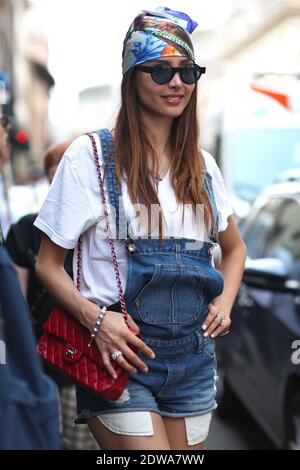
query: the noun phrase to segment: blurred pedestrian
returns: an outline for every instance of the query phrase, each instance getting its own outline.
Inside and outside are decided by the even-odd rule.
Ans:
[[[198,148],[197,83],[206,68],[196,65],[190,34],[197,25],[187,14],[164,8],[153,11],[144,11],[136,17],[125,37],[123,51],[123,72],[121,108],[112,135],[108,130],[93,133],[99,156],[101,173],[105,175],[105,190],[111,213],[116,209],[116,226],[125,217],[126,234],[114,238],[121,279],[124,286],[130,326],[140,330],[142,340],[129,331],[121,314],[116,312],[120,288],[116,285],[114,268],[101,199],[93,150],[89,136],[80,136],[67,150],[55,176],[50,191],[35,223],[44,233],[36,267],[42,281],[56,297],[61,305],[91,331],[97,331],[95,339],[107,372],[114,378],[113,360],[130,373],[127,387],[118,401],[110,401],[77,386],[78,423],[88,423],[102,449],[201,449],[208,433],[212,410],[216,409],[215,394],[216,365],[214,352],[215,338],[229,331],[231,310],[242,276],[246,250],[234,221],[221,174],[212,156]],[[68,248],[74,248],[76,257],[80,236],[81,293],[77,289],[62,268]],[[212,253],[218,241],[221,247],[222,258],[218,270],[212,265]],[[159,207],[164,215],[153,222],[150,209]],[[197,209],[200,204],[204,211],[204,217],[198,217]],[[143,208],[147,209],[146,218],[137,217]],[[133,353],[129,345],[134,345],[139,353]],[[195,230],[199,224],[203,234]]]
[[[9,119],[5,116],[0,116],[0,170],[1,170],[4,164],[9,158],[8,134],[10,123]]]
[[[35,273],[35,265],[36,259],[40,246],[42,236],[42,232],[33,225],[38,213],[31,213],[23,217],[16,223],[12,224],[7,235],[5,245],[11,257],[15,264],[23,292],[27,300],[32,315],[35,331],[38,339],[43,332],[43,324],[47,319],[49,314],[55,305],[55,301],[49,294],[43,285],[38,280]],[[60,161],[65,151],[73,141],[67,140],[53,145],[46,150],[44,157],[44,171],[50,185]],[[72,264],[73,252],[72,250],[66,255],[65,268],[68,274],[72,277]]]
[[[59,432],[59,421],[57,392],[53,382],[42,372],[41,364],[36,352],[34,339],[30,322],[29,311],[21,291],[13,265],[4,247],[0,245],[0,382],[0,450],[46,450],[61,449],[61,440]]]
[[[4,180],[2,172],[5,163],[9,160],[9,156],[8,133],[10,124],[9,119],[5,116],[0,116],[0,244],[2,244],[4,240],[4,232],[6,233],[8,226],[9,213],[7,199],[5,189]]]
[[[11,226],[5,242],[6,247],[15,264],[23,292],[26,298],[31,312],[36,338],[39,338],[43,332],[43,325],[51,312],[56,305],[55,301],[44,286],[38,280],[35,273],[35,264],[37,255],[41,244],[42,232],[32,224],[37,216],[36,212],[23,217],[16,223]],[[78,429],[73,427],[73,419],[76,409],[76,402],[74,385],[68,378],[57,371],[45,365],[45,370],[56,383],[59,389],[62,428],[64,438],[65,446],[74,449],[96,449],[98,446],[87,428]],[[67,140],[50,146],[46,151],[44,158],[44,170],[50,185],[62,156],[73,140]],[[66,256],[64,267],[71,279],[73,275],[72,261],[73,259],[73,250],[69,250]]]

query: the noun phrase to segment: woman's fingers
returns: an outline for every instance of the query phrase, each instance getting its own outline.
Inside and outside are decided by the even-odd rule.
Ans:
[[[101,338],[97,337],[96,342],[102,357],[103,363],[106,369],[113,378],[115,374],[111,362],[111,361],[115,360],[119,366],[123,368],[130,374],[137,372],[139,370],[145,373],[148,372],[148,367],[140,358],[129,346],[124,340],[114,341],[113,344],[102,340]],[[131,335],[133,337],[132,342],[136,348],[140,351],[144,351],[148,353],[149,357],[154,358],[152,350],[145,345],[140,339],[135,337],[132,333],[128,332],[130,333],[129,339]],[[117,352],[119,353],[114,359],[112,356],[112,354]]]
[[[211,305],[213,304],[209,304],[208,306],[209,312],[202,325],[202,329],[206,331],[206,332],[208,331],[210,326],[215,319],[216,315],[216,310],[218,310]]]
[[[148,366],[125,344],[121,344],[118,348],[112,349],[111,345],[108,350],[106,344],[105,349],[103,347],[99,347],[102,358],[102,361],[104,366],[109,374],[114,378],[116,378],[116,374],[112,365],[113,361],[114,361],[128,373],[131,374],[136,373],[138,369],[144,372],[148,372]],[[114,357],[114,353],[118,353],[116,357]]]
[[[137,369],[145,373],[149,372],[148,371],[148,366],[143,362],[139,356],[132,351],[132,349],[125,344],[122,348],[123,353],[126,358],[130,364],[134,366]]]
[[[209,312],[202,326],[202,329],[205,330],[204,335],[205,337],[210,336],[213,338],[228,330],[230,326],[231,322],[230,317],[223,312],[217,307],[212,304],[208,304]]]
[[[147,346],[142,340],[129,331],[125,339],[127,343],[129,343],[139,350],[139,352],[143,353],[148,357],[154,360],[155,356],[155,355],[152,349]]]
[[[113,350],[112,353],[117,352],[117,351],[121,353],[116,357],[115,361],[129,373],[135,373],[139,370],[145,373],[148,372],[148,367],[132,349],[127,344],[122,342],[118,346],[118,347]],[[143,342],[140,343],[144,344]]]
[[[118,365],[124,369],[127,373],[132,374],[137,372],[137,369],[130,363],[127,360],[123,354],[122,352],[122,355],[120,355],[115,359],[114,360]],[[113,360],[111,356],[110,355],[112,361]],[[113,352],[115,352],[114,350]]]
[[[140,352],[144,354],[148,357],[154,359],[156,354],[139,338],[128,329],[121,315],[114,312],[107,311],[107,312],[96,338],[96,342],[108,372],[113,376],[113,367],[107,363],[115,360],[117,364],[129,373],[133,373],[138,371],[147,372],[149,367],[140,359],[138,355]],[[129,315],[129,326],[137,331],[140,331],[138,327]],[[117,352],[121,352],[114,358],[110,356],[112,354]],[[131,348],[132,346],[136,351],[135,353]]]
[[[211,338],[214,338],[228,331],[230,327],[231,322],[230,318],[226,318],[224,324],[217,327],[213,331],[211,335]]]
[[[116,379],[117,377],[117,376],[113,367],[111,363],[111,359],[109,354],[108,351],[102,351],[102,353],[101,353],[103,365],[107,372],[112,378]]]
[[[110,348],[105,344],[101,343],[101,340],[97,339],[96,338],[96,342],[100,352],[102,359],[103,365],[107,372],[112,378],[116,379],[117,377],[116,373],[113,366],[113,360],[129,374],[136,372],[136,369],[130,364],[126,361],[121,350],[116,348],[114,350]],[[114,360],[112,354],[118,352],[118,355]]]

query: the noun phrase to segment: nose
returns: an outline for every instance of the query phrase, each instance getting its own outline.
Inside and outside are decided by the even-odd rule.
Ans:
[[[176,72],[172,78],[169,83],[169,85],[171,88],[176,87],[181,87],[183,82],[182,81],[180,77],[180,76],[179,72]]]

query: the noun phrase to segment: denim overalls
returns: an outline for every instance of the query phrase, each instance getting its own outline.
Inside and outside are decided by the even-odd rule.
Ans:
[[[212,206],[216,222],[210,233],[210,242],[202,242],[199,249],[188,244],[195,240],[172,237],[161,242],[157,239],[130,238],[130,227],[127,222],[127,237],[124,241],[126,245],[127,267],[126,286],[123,286],[127,310],[140,328],[143,341],[155,352],[156,358],[150,359],[140,353],[141,358],[149,367],[149,373],[138,372],[130,376],[126,390],[118,401],[114,402],[99,397],[77,386],[78,412],[77,423],[84,422],[87,417],[114,412],[139,411],[150,411],[157,412],[164,416],[180,417],[204,414],[216,408],[215,393],[216,364],[214,349],[214,340],[203,336],[201,326],[208,312],[207,306],[213,299],[221,294],[223,289],[223,276],[212,264],[212,252],[217,242],[218,215],[213,193],[211,177],[206,172],[205,183]],[[115,207],[117,224],[124,215],[122,204],[118,208],[118,203],[121,190],[116,179],[113,154],[108,151],[113,139],[108,130],[98,131],[102,147],[103,156],[107,166],[106,181],[110,204]]]

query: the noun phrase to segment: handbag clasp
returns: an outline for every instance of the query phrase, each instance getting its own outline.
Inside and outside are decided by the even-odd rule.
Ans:
[[[82,352],[73,346],[69,344],[67,344],[64,349],[63,353],[63,357],[65,361],[70,362],[75,362],[79,360],[82,354]]]

